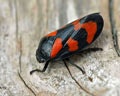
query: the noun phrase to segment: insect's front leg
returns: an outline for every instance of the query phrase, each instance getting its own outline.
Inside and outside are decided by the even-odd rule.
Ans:
[[[32,75],[34,71],[35,72],[45,72],[48,66],[49,62],[48,60],[45,64],[44,68],[42,70],[38,69],[37,69],[30,71],[30,75]]]

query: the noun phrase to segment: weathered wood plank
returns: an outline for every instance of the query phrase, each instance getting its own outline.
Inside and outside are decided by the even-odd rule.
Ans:
[[[0,13],[1,11],[0,18],[0,96],[6,95],[7,96],[35,96],[29,89],[25,87],[24,83],[21,80],[18,75],[18,71],[20,71],[22,76],[26,83],[35,93],[38,96],[79,96],[89,95],[79,88],[76,83],[72,80],[63,63],[64,62],[52,62],[47,72],[43,73],[34,73],[32,76],[28,73],[33,69],[39,68],[42,69],[44,65],[43,63],[40,64],[36,61],[35,52],[38,46],[41,37],[48,33],[53,31],[72,21],[88,14],[96,12],[100,12],[104,18],[105,24],[103,32],[99,38],[91,47],[101,47],[105,50],[103,52],[87,53],[88,54],[76,55],[70,58],[78,65],[84,67],[87,74],[83,75],[80,71],[72,66],[69,66],[73,75],[78,81],[83,86],[91,92],[97,96],[119,96],[120,92],[120,74],[119,76],[120,68],[120,60],[115,51],[112,40],[111,29],[109,15],[109,0],[29,0],[0,0]],[[118,36],[120,36],[119,31],[120,27],[119,26],[119,6],[120,0],[114,0],[114,11],[116,27],[118,31]],[[89,77],[93,78],[92,82],[87,78]]]

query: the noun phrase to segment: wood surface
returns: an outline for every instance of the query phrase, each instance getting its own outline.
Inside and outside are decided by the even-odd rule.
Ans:
[[[51,62],[49,67],[45,73],[37,73],[37,72],[30,76],[30,71],[37,68],[42,69],[45,63],[38,63],[35,56],[36,50],[38,46],[40,40],[44,35],[53,31],[63,26],[72,21],[92,13],[100,12],[103,17],[105,22],[103,31],[99,38],[89,47],[98,47],[103,48],[103,51],[93,52],[72,56],[70,59],[80,66],[85,69],[86,75],[83,74],[77,69],[73,66],[69,65],[69,67],[73,75],[80,84],[87,90],[88,90],[96,96],[120,96],[120,58],[117,54],[114,47],[111,30],[114,27],[114,29],[117,33],[118,39],[118,44],[120,41],[120,0],[0,0],[0,96],[35,96],[33,95],[40,96],[91,96],[91,95],[82,90],[73,80],[70,76],[62,61],[55,62]],[[113,11],[112,14],[113,22],[114,26],[111,25],[111,21],[109,12]],[[87,78],[91,77],[93,80],[91,81]],[[20,76],[24,79],[24,83],[20,77]],[[27,84],[29,88],[24,85]],[[19,76],[18,72],[21,72]]]

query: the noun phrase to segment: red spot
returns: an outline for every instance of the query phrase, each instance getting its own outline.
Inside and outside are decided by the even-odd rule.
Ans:
[[[74,26],[74,30],[76,31],[80,29],[80,28],[84,28],[88,34],[87,37],[87,42],[90,43],[91,43],[94,37],[97,30],[97,24],[95,22],[91,21],[86,23],[80,24],[79,19],[77,20],[72,23]]]
[[[61,29],[66,27],[66,25],[65,25],[61,27]]]
[[[67,43],[69,47],[69,51],[74,51],[78,50],[78,41],[75,40],[71,38],[69,38],[67,42]]]
[[[80,19],[77,20],[72,23],[74,25],[74,29],[75,31],[81,28]]]
[[[56,36],[57,32],[57,31],[50,33],[47,35],[46,36],[46,37],[55,36]]]
[[[90,22],[82,24],[81,27],[82,28],[84,28],[88,34],[87,37],[87,42],[90,43],[91,43],[94,37],[97,30],[97,24],[94,22],[90,21]]]
[[[78,24],[74,25],[74,30],[79,30],[81,28],[81,24],[80,23],[76,23]]]
[[[76,25],[78,22],[79,24],[80,19],[79,19],[75,21],[71,24]]]
[[[53,47],[52,48],[51,54],[51,58],[54,58],[57,54],[62,48],[63,47],[62,43],[62,39],[61,38],[57,38],[54,43]]]

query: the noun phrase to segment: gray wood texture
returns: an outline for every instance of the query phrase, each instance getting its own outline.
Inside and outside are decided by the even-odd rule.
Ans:
[[[103,48],[103,51],[96,52],[84,54],[76,55],[70,58],[73,61],[78,65],[83,67],[86,71],[86,75],[84,75],[77,69],[69,64],[69,67],[73,75],[82,86],[87,90],[88,90],[96,96],[120,96],[120,58],[115,51],[113,42],[112,38],[109,11],[110,0],[0,0],[0,96],[34,96],[33,92],[25,86],[24,82],[19,78],[18,71],[26,83],[34,92],[38,96],[91,96],[85,92],[81,89],[79,87],[72,79],[69,74],[62,61],[56,62],[51,62],[49,67],[45,73],[37,73],[37,72],[32,75],[29,74],[30,71],[37,68],[42,69],[44,65],[43,62],[39,64],[36,60],[35,53],[38,46],[40,40],[44,35],[53,31],[59,28],[72,21],[82,17],[91,13],[99,12],[103,17],[105,22],[103,31],[102,33],[95,43],[90,46],[93,47],[98,47]],[[118,39],[120,42],[120,5],[120,0],[113,0],[113,10],[114,18],[115,22],[114,22],[116,29],[118,32]],[[90,77],[94,80],[92,82],[87,78]]]

